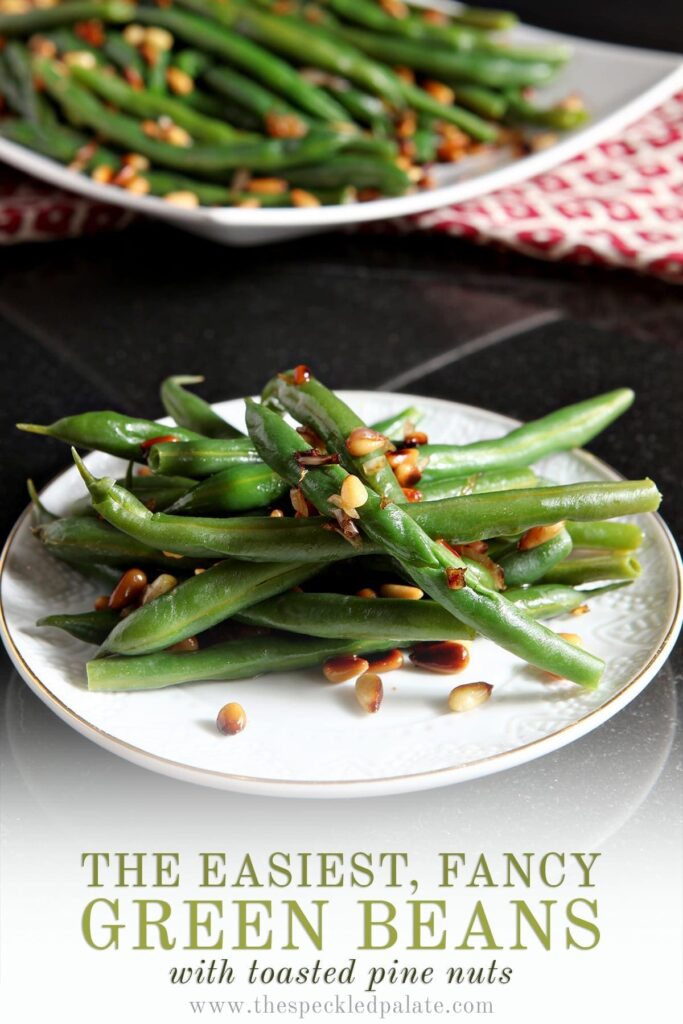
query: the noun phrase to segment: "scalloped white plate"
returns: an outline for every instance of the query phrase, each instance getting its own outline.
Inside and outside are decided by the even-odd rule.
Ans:
[[[85,688],[84,664],[92,648],[57,631],[34,627],[37,618],[53,612],[89,609],[98,590],[44,552],[31,533],[28,509],[13,529],[2,556],[0,599],[4,640],[15,666],[35,693],[67,723],[108,750],[139,765],[184,780],[230,790],[295,797],[353,797],[405,792],[463,781],[518,765],[565,745],[600,725],[632,700],[656,674],[669,653],[680,627],[682,567],[678,551],[663,521],[653,513],[637,518],[647,537],[640,555],[644,573],[635,584],[597,599],[582,619],[554,620],[554,627],[579,631],[589,649],[602,656],[608,664],[599,690],[589,693],[569,683],[547,684],[537,672],[482,638],[474,641],[470,664],[456,682],[484,680],[495,685],[491,701],[474,712],[457,716],[446,710],[446,696],[456,680],[411,668],[385,675],[385,700],[379,715],[367,716],[356,705],[352,682],[335,687],[325,683],[319,670],[274,674],[252,680],[190,684],[146,693],[93,694]],[[434,439],[457,442],[499,436],[516,424],[504,416],[468,406],[404,394],[341,392],[366,420],[382,418],[412,402],[425,410],[425,427]],[[540,464],[544,474],[560,482],[619,479],[612,469],[583,450],[554,456]],[[47,507],[62,513],[84,488],[74,467],[57,477],[42,493]],[[230,699],[245,705],[248,728],[237,737],[222,737],[214,726],[217,710]],[[93,453],[86,460],[95,474],[116,474],[123,465],[109,456]],[[235,424],[243,423],[240,399],[215,407]]]
[[[679,54],[608,44],[521,25],[508,36],[521,43],[567,43],[573,48],[573,58],[554,81],[538,95],[540,100],[547,103],[575,91],[585,98],[593,119],[582,129],[563,135],[555,145],[520,159],[505,151],[463,161],[455,165],[443,165],[436,169],[438,187],[406,196],[357,204],[330,206],[311,209],[256,209],[207,207],[186,210],[172,205],[157,197],[137,196],[127,191],[99,184],[21,146],[0,138],[0,159],[38,178],[101,202],[125,207],[134,212],[160,218],[186,230],[225,244],[259,245],[312,234],[344,226],[414,214],[484,195],[544,172],[620,131],[683,87],[683,64]],[[431,6],[439,6],[439,0],[431,0]]]

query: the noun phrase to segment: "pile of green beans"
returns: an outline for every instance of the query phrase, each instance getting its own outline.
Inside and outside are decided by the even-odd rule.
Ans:
[[[49,426],[20,424],[21,429],[69,442],[88,495],[60,517],[47,509],[29,481],[37,540],[71,570],[120,579],[110,597],[100,598],[97,611],[57,612],[39,621],[100,648],[86,670],[92,690],[144,689],[193,680],[234,678],[290,667],[304,667],[341,654],[379,652],[423,642],[461,643],[482,635],[536,667],[589,688],[599,685],[603,661],[544,625],[542,620],[577,612],[607,591],[633,583],[641,572],[636,553],[644,537],[639,525],[616,518],[656,511],[661,497],[651,480],[554,485],[535,476],[533,461],[587,442],[630,407],[634,393],[623,388],[553,412],[495,439],[462,445],[433,444],[418,425],[422,412],[412,406],[369,426],[304,366],[275,375],[265,386],[261,403],[246,398],[246,434],[229,422],[189,387],[203,378],[173,375],[162,382],[161,400],[174,426],[106,411],[68,416]],[[95,477],[75,447],[108,453],[128,461],[125,477]],[[417,476],[407,488],[399,470],[408,462]],[[350,507],[344,500],[350,478],[360,499]],[[398,584],[379,597],[367,586]],[[235,638],[226,642],[217,633],[231,627]],[[287,412],[300,426],[292,428],[282,414]]]
[[[588,115],[576,95],[548,107],[531,93],[554,77],[571,55],[565,46],[520,46],[503,35],[517,20],[511,13],[465,8],[459,15],[436,20],[421,8],[400,5],[391,13],[377,0],[173,0],[160,6],[123,0],[59,0],[53,5],[0,15],[0,36],[6,43],[0,55],[0,135],[107,185],[159,197],[179,206],[319,206],[371,200],[432,187],[434,163],[453,163],[492,146],[535,147],[538,133],[545,148],[549,132],[573,131]],[[205,436],[229,438],[235,435],[211,431]]]

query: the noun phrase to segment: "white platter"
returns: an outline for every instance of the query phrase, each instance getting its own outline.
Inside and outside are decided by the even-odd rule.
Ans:
[[[60,717],[84,735],[119,756],[172,777],[229,790],[294,797],[355,797],[405,792],[441,786],[490,774],[531,760],[573,741],[600,725],[626,705],[652,680],[668,655],[680,628],[682,567],[679,554],[663,521],[653,513],[637,518],[647,537],[639,555],[644,572],[636,584],[594,600],[589,614],[578,619],[554,620],[554,628],[580,632],[588,648],[606,659],[607,668],[599,690],[590,693],[565,682],[547,684],[539,673],[481,638],[473,644],[471,662],[456,682],[484,680],[494,684],[493,698],[479,710],[459,716],[446,711],[446,697],[455,679],[409,668],[385,676],[385,702],[379,714],[368,717],[356,705],[352,683],[329,686],[318,669],[231,682],[198,683],[151,692],[102,694],[88,693],[84,680],[84,662],[94,649],[58,631],[34,626],[37,618],[58,611],[88,610],[99,590],[46,554],[32,535],[28,510],[12,530],[1,559],[0,598],[3,638],[15,666],[34,692]],[[459,442],[498,436],[516,425],[506,417],[468,406],[407,395],[364,392],[341,392],[367,421],[382,418],[413,402],[425,411],[425,427],[434,439]],[[587,452],[575,451],[547,458],[540,466],[544,474],[560,482],[619,479],[618,474]],[[61,513],[83,492],[75,467],[56,478],[42,493],[48,508]],[[217,710],[230,699],[240,701],[248,713],[248,728],[236,737],[222,737],[214,726]],[[116,474],[124,465],[109,456],[94,453],[86,460],[95,474]],[[217,410],[237,425],[242,421],[241,400],[218,404]]]
[[[561,137],[555,145],[520,159],[504,153],[441,167],[437,174],[438,188],[406,196],[365,203],[307,209],[177,208],[156,197],[137,196],[125,190],[103,185],[5,139],[0,139],[0,160],[64,189],[171,222],[177,226],[228,245],[258,245],[311,234],[335,228],[423,212],[490,193],[546,171],[616,133],[665,100],[683,86],[683,65],[681,55],[602,43],[520,25],[509,37],[520,42],[567,42],[573,49],[573,58],[553,83],[538,96],[547,103],[570,92],[578,92],[585,100],[593,117],[586,127]]]

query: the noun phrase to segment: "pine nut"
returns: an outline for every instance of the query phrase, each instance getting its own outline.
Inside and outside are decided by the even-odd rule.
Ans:
[[[131,167],[136,171],[141,172],[149,170],[150,166],[150,160],[145,156],[138,153],[128,153],[122,158],[124,165]]]
[[[252,178],[247,186],[248,191],[270,195],[279,195],[284,194],[287,190],[287,183],[284,179],[273,177],[268,178]]]
[[[387,652],[376,659],[371,660],[369,664],[369,671],[372,673],[377,673],[396,670],[401,668],[404,663],[404,656],[401,650],[396,648]]]
[[[345,443],[349,454],[355,457],[362,457],[387,446],[388,442],[386,437],[371,428],[364,427],[354,428],[347,438]]]
[[[94,605],[94,609],[97,611],[101,611],[109,609],[109,595],[101,595],[95,600]]]
[[[422,643],[415,646],[410,654],[410,660],[419,667],[440,673],[453,674],[462,671],[469,662],[469,652],[464,645],[455,641],[443,641],[439,642]]]
[[[564,521],[549,525],[532,527],[523,534],[518,543],[518,550],[530,550],[548,541],[560,533],[564,527]]]
[[[447,106],[451,106],[455,100],[455,94],[454,90],[444,83],[437,81],[429,80],[424,83],[423,88],[435,99],[439,102]]]
[[[449,589],[454,590],[462,589],[466,584],[465,577],[467,568],[459,567],[446,568],[447,585]]]
[[[174,124],[164,132],[164,140],[175,147],[187,148],[192,145],[192,139],[189,133],[183,128]]]
[[[423,493],[418,489],[411,487],[402,487],[402,489],[405,499],[408,503],[417,503],[423,500]]]
[[[78,67],[86,69],[94,69],[97,65],[95,55],[88,51],[70,51],[63,55],[64,62],[70,67]]]
[[[141,569],[131,568],[122,575],[109,598],[109,609],[118,610],[136,601],[147,586],[147,576]]]
[[[169,592],[177,586],[178,580],[174,576],[165,573],[160,575],[147,586],[142,596],[141,604],[144,605]]]
[[[323,665],[323,673],[328,681],[332,683],[341,683],[367,672],[369,665],[368,661],[364,658],[354,655],[341,655],[326,660]]]
[[[267,134],[271,137],[278,138],[299,138],[305,136],[308,131],[308,127],[305,121],[297,115],[293,114],[267,113],[264,120]]]
[[[290,489],[290,499],[295,512],[301,517],[309,517],[309,505],[305,496],[300,488],[296,487]]]
[[[376,674],[372,672],[366,672],[356,680],[355,689],[355,694],[359,704],[368,713],[376,713],[380,708],[383,698],[383,685],[380,677]]]
[[[114,172],[112,167],[106,164],[102,164],[93,169],[91,176],[94,181],[103,184],[109,184],[112,180],[114,176]]]
[[[172,34],[165,29],[157,27],[150,27],[144,30],[143,42],[149,46],[159,51],[169,51],[173,48],[174,42],[174,38]]]
[[[145,195],[150,192],[150,185],[148,180],[142,176],[136,175],[129,180],[125,186],[126,190],[134,194]]]
[[[293,206],[299,208],[312,208],[321,206],[321,201],[313,194],[303,189],[296,188],[291,190],[290,196]]]
[[[490,684],[483,682],[474,682],[476,683],[463,684],[454,688],[449,695],[448,700],[448,706],[451,711],[456,712],[465,712],[471,710],[485,702],[490,698],[493,688]]]
[[[199,204],[199,197],[191,191],[187,190],[181,190],[168,193],[163,197],[165,201],[181,208],[196,208]]]
[[[218,731],[225,735],[234,735],[240,732],[245,728],[247,720],[245,711],[239,703],[231,702],[223,706],[219,712],[216,721]]]
[[[412,429],[404,433],[404,443],[406,447],[411,447],[429,444],[428,435],[424,432]]]
[[[199,643],[196,636],[191,636],[170,646],[166,651],[173,653],[195,653],[199,648]]]
[[[347,512],[351,509],[355,509],[364,505],[368,499],[368,492],[361,480],[356,475],[348,475],[342,483],[340,495],[342,501],[342,505]]]
[[[273,518],[282,518],[284,517],[284,513],[282,510],[278,509],[273,509],[270,513],[270,517]]]
[[[357,591],[355,596],[366,599],[372,599],[377,598],[377,593],[371,588],[365,588],[361,589]]]
[[[140,46],[145,40],[145,28],[141,25],[136,23],[128,24],[123,31],[123,37],[131,46],[136,47]]]
[[[382,584],[379,589],[380,596],[384,598],[391,598],[409,600],[420,600],[423,596],[423,591],[419,588],[414,586],[399,584]]]
[[[172,66],[167,69],[166,75],[166,79],[170,89],[177,95],[184,96],[191,94],[194,90],[195,85],[191,76],[181,68]]]

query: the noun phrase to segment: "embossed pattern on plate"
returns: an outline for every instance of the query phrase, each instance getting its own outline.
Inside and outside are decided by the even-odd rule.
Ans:
[[[31,535],[29,515],[25,513],[10,537],[3,558],[1,590],[4,638],[16,667],[39,696],[71,725],[106,748],[137,763],[175,777],[233,790],[295,796],[362,796],[427,788],[483,775],[524,762],[559,747],[598,726],[632,699],[653,677],[665,659],[680,625],[681,562],[662,519],[653,515],[637,517],[647,537],[640,556],[644,575],[631,587],[603,596],[582,619],[555,620],[555,628],[580,632],[587,646],[608,661],[604,679],[597,692],[585,692],[567,682],[547,683],[540,673],[482,639],[474,642],[470,666],[457,677],[437,676],[412,667],[385,676],[385,702],[378,716],[366,716],[356,705],[352,683],[330,687],[316,670],[274,674],[251,680],[191,684],[148,693],[90,694],[85,687],[83,665],[93,649],[58,632],[35,627],[35,619],[58,610],[73,611],[89,608],[99,589],[47,555]],[[509,419],[480,409],[432,399],[387,393],[351,392],[344,395],[368,421],[387,415],[412,402],[425,409],[425,427],[434,439],[460,443],[499,435],[514,425]],[[618,474],[586,452],[571,452],[551,457],[539,465],[545,475],[563,483],[615,479]],[[446,697],[453,684],[482,679],[494,684],[493,700],[475,712],[457,716],[446,711]],[[70,468],[44,490],[45,504],[60,513],[83,492],[80,477]],[[214,724],[217,709],[228,700],[239,700],[248,711],[248,728],[236,738],[219,736]],[[116,473],[122,465],[108,456],[93,454],[87,458],[94,473]],[[234,423],[241,422],[241,401],[235,400],[216,407]]]

